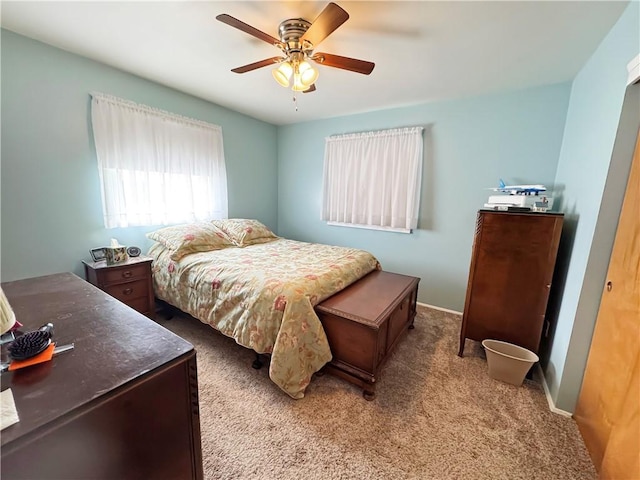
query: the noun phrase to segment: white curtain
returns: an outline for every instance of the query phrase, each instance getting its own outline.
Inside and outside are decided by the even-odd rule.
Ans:
[[[329,222],[409,231],[417,227],[422,171],[423,145],[421,126],[372,132],[326,137],[324,164],[324,181],[322,219]]]
[[[160,225],[226,218],[228,213],[226,172],[221,127],[102,94],[92,94],[92,123],[102,189],[104,220],[106,228],[146,225]]]

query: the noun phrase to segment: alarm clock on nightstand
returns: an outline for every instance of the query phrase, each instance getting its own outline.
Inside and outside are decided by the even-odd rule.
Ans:
[[[127,248],[127,253],[129,257],[137,257],[141,254],[141,250],[139,247],[131,246]]]

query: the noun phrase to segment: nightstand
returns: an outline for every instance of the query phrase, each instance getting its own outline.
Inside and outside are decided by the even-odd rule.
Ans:
[[[125,262],[113,265],[107,265],[105,261],[92,262],[83,261],[87,281],[139,312],[151,318],[155,317],[155,304],[152,283],[151,265],[152,257],[140,256],[131,258]]]

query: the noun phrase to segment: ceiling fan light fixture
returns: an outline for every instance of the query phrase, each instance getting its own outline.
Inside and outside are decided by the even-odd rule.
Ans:
[[[288,88],[290,84],[290,79],[293,72],[293,68],[291,64],[287,61],[280,64],[280,66],[272,71],[273,76],[277,83],[286,88]]]
[[[280,50],[280,56],[269,58],[232,69],[234,73],[245,73],[268,66],[279,65],[271,71],[278,84],[286,88],[291,88],[296,92],[312,92],[316,90],[315,83],[319,74],[315,64],[346,70],[366,75],[370,74],[375,66],[372,62],[326,53],[313,53],[316,47],[327,37],[345,22],[349,17],[348,13],[335,3],[330,2],[315,19],[313,23],[301,18],[293,18],[282,21],[278,27],[279,38],[273,37],[227,14],[216,15],[217,20],[274,46]]]

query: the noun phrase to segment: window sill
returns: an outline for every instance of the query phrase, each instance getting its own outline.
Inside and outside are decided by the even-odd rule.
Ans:
[[[412,234],[412,229],[397,228],[371,225],[358,224],[354,224],[338,222],[329,221],[326,225],[335,226],[355,228],[386,231],[398,233]]]

